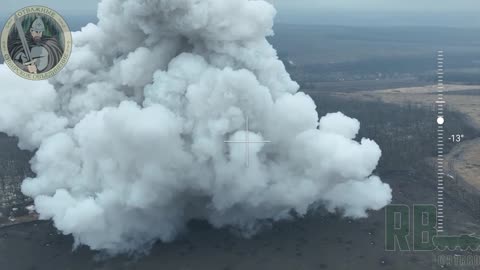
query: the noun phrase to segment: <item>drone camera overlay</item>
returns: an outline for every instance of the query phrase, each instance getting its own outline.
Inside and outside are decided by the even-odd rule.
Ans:
[[[480,269],[480,1],[476,0],[99,0],[68,1],[52,0],[1,0],[0,13],[0,270],[371,270]]]

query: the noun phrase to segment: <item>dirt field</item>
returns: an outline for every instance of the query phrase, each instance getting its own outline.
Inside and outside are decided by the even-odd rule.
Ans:
[[[452,165],[455,171],[462,175],[466,179],[478,180],[476,181],[471,181],[472,185],[477,189],[480,190],[480,139],[476,139],[464,143],[455,148],[452,152],[447,155],[447,160],[453,161]]]

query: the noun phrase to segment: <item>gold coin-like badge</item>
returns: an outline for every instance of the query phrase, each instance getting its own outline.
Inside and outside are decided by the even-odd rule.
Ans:
[[[19,10],[9,18],[2,32],[0,43],[2,55],[4,59],[4,63],[14,72],[23,78],[31,80],[45,80],[57,74],[66,64],[71,53],[72,47],[72,37],[68,26],[64,19],[55,11],[47,7],[41,6],[29,6]]]

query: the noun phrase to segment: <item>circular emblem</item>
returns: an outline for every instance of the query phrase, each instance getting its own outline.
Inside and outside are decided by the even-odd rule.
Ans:
[[[72,40],[71,33],[65,20],[55,11],[47,7],[41,6],[29,6],[19,10],[9,18],[2,32],[0,41],[1,51],[6,65],[14,72],[25,79],[34,80],[42,80],[47,79],[55,75],[66,65],[72,49]]]

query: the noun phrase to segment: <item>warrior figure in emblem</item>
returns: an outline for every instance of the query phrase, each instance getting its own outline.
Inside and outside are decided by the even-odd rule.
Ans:
[[[62,57],[63,51],[57,39],[53,37],[44,36],[45,29],[45,25],[41,17],[37,17],[33,22],[31,26],[28,34],[25,34],[18,17],[15,22],[18,34],[17,38],[8,41],[8,50],[11,57],[14,61],[16,65],[26,72],[37,74],[46,72],[55,67]]]

